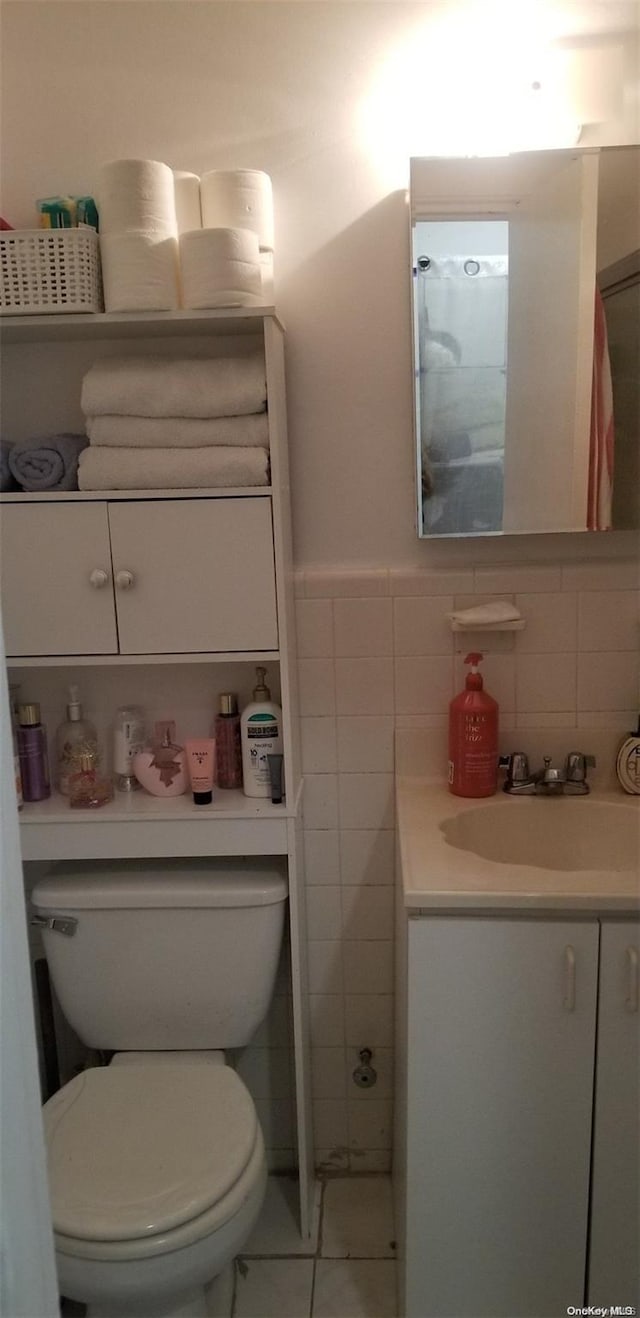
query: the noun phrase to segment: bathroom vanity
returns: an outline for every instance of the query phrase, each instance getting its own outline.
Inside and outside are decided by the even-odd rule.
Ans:
[[[482,802],[454,799],[442,785],[416,778],[398,779],[397,1001],[398,1019],[395,1172],[403,1316],[407,1318],[555,1318],[572,1305],[638,1305],[640,1019],[638,969],[640,950],[640,801],[612,792],[576,800],[515,799],[500,795]]]
[[[236,691],[242,707],[250,701],[257,663],[266,667],[268,682],[282,708],[286,800],[281,804],[247,797],[240,791],[216,792],[212,806],[194,806],[191,794],[163,800],[140,791],[122,794],[98,811],[69,811],[68,800],[54,792],[49,800],[25,806],[20,818],[24,861],[186,857],[285,856],[288,875],[296,1129],[299,1168],[302,1235],[308,1234],[314,1184],[309,1085],[304,896],[301,837],[301,777],[299,756],[283,333],[273,307],[242,307],[203,312],[129,313],[3,317],[3,421],[13,437],[84,429],[79,393],[83,375],[95,359],[112,355],[231,356],[263,350],[266,364],[271,481],[270,486],[188,490],[22,493],[2,496],[3,614],[10,680],[39,700],[51,740],[62,710],[68,681],[78,682],[103,746],[108,745],[118,704],[142,704],[150,726],[161,715],[175,718],[179,735],[208,735],[221,691]]]

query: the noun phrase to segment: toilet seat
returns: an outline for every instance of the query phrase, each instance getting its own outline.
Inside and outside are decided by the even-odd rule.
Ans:
[[[266,1186],[267,1173],[266,1158],[262,1133],[258,1125],[256,1145],[248,1166],[228,1195],[204,1213],[170,1232],[138,1239],[103,1241],[95,1241],[71,1237],[54,1231],[54,1244],[57,1255],[65,1255],[73,1259],[90,1261],[96,1263],[138,1263],[160,1257],[165,1257],[177,1251],[185,1250],[205,1240],[211,1241],[218,1231],[223,1233],[232,1223],[232,1218],[241,1218],[252,1200],[261,1204]]]
[[[53,1224],[57,1244],[65,1252],[96,1257],[96,1247],[120,1258],[132,1251],[136,1257],[166,1250],[167,1236],[193,1239],[220,1225],[236,1212],[265,1155],[254,1105],[242,1081],[229,1066],[180,1066],[152,1067],[133,1065],[90,1069],[76,1077],[46,1103],[43,1110],[47,1143]]]

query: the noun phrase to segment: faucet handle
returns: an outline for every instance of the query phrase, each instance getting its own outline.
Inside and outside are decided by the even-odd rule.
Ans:
[[[501,766],[507,768],[507,780],[512,783],[520,783],[528,781],[530,778],[529,763],[527,754],[520,751],[515,751],[500,759]]]
[[[586,782],[588,767],[596,767],[596,760],[595,756],[578,752],[570,752],[567,756],[565,774],[567,782]]]

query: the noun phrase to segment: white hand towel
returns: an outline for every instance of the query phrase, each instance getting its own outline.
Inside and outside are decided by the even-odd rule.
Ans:
[[[270,250],[274,248],[273,197],[271,180],[268,174],[257,170],[239,169],[230,171],[216,170],[204,174],[201,179],[201,198],[203,227],[208,228],[224,227],[253,229],[258,235],[260,248]]]
[[[202,224],[200,194],[200,178],[196,174],[186,171],[173,170],[177,226],[179,234],[201,228]]]
[[[176,237],[159,236],[153,233],[125,232],[100,234],[100,244],[105,306],[106,312],[129,311],[158,311],[175,310],[179,307],[178,258],[178,243]]]
[[[494,602],[448,613],[449,620],[466,625],[489,628],[493,624],[508,621],[520,621],[522,616],[516,606],[504,601],[494,601]]]
[[[268,417],[266,412],[249,415],[202,419],[177,417],[157,418],[122,416],[100,416],[87,418],[86,432],[93,446],[126,447],[145,449],[154,448],[195,448],[216,446],[239,447],[269,447]]]
[[[232,228],[212,228],[183,233],[180,237],[180,254],[183,294],[183,303],[186,308],[204,309],[222,306],[257,305],[261,302],[262,283],[257,234],[250,229]]]
[[[96,193],[101,234],[106,235],[140,231],[163,237],[177,237],[176,211],[173,173],[169,166],[161,162],[150,160],[124,159],[107,162],[100,168]]]
[[[176,489],[265,486],[269,483],[268,453],[265,449],[221,447],[192,449],[163,450],[116,449],[87,447],[81,456],[78,471],[78,485],[81,490],[152,489]]]
[[[155,417],[188,417],[203,418],[236,416],[264,411],[266,407],[266,380],[264,356],[258,352],[246,357],[234,357],[180,359],[137,357],[100,359],[90,368],[83,380],[81,398],[82,411],[87,416],[111,415]]]

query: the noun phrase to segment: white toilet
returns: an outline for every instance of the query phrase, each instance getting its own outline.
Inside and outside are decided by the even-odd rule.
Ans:
[[[67,1084],[44,1105],[51,1203],[60,1291],[88,1305],[89,1318],[183,1318],[211,1313],[211,1284],[241,1248],[258,1217],[266,1186],[266,1163],[262,1135],[251,1095],[217,1049],[246,1046],[267,1012],[274,986],[282,940],[287,884],[278,860],[218,860],[61,864],[35,887],[31,898],[36,922],[41,927],[50,974],[63,1012],[85,1045],[115,1053],[109,1066],[89,1068]]]

